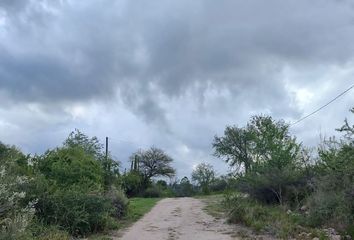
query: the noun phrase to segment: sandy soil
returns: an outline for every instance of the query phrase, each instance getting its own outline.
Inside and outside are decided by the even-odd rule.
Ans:
[[[216,219],[209,215],[203,210],[204,204],[201,200],[190,198],[170,198],[161,200],[150,212],[123,233],[122,237],[115,239],[128,240],[137,240],[141,239],[146,240],[190,240],[194,239],[215,240],[245,239],[240,236],[240,232],[237,226],[226,225],[222,219]]]

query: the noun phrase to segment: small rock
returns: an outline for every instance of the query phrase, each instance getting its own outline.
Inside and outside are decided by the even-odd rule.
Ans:
[[[328,230],[329,234],[333,235],[337,235],[337,233],[335,229],[333,228],[328,228]]]
[[[331,235],[330,238],[332,240],[341,240],[341,236],[339,235]]]
[[[300,209],[300,211],[304,212],[309,209],[307,207],[306,205],[303,205]]]
[[[320,238],[316,237],[311,240],[320,240],[318,239]]]
[[[285,212],[289,215],[293,213],[292,212],[289,208],[289,210],[286,211],[288,212]]]

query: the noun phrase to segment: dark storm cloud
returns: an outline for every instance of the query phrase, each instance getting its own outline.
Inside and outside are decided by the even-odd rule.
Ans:
[[[297,109],[289,109],[290,96],[285,90],[282,72],[284,67],[311,68],[320,65],[342,65],[353,59],[354,46],[351,42],[354,36],[354,21],[353,8],[345,1],[319,0],[310,1],[304,0],[238,1],[228,0],[214,1],[208,0],[182,1],[100,1],[16,1],[2,1],[0,6],[6,13],[5,31],[0,31],[0,88],[17,102],[29,101],[47,103],[53,102],[84,101],[91,99],[111,97],[118,91],[124,102],[147,121],[166,123],[165,109],[160,105],[158,96],[162,95],[172,99],[183,96],[188,89],[193,89],[197,86],[207,86],[217,89],[227,89],[232,96],[230,100],[254,107],[270,109],[275,112],[285,112],[293,113]],[[10,14],[14,9],[18,12],[15,17]],[[201,97],[203,93],[195,97]]]
[[[0,8],[4,9],[5,11],[13,13],[14,12],[22,10],[30,1],[26,0],[4,0],[0,1]]]

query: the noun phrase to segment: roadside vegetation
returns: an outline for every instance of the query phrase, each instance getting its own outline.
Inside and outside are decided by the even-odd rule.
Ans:
[[[342,135],[340,139],[332,138],[324,139],[317,149],[310,150],[289,133],[289,124],[276,120],[269,116],[260,115],[252,117],[245,127],[227,126],[222,136],[215,136],[212,144],[215,155],[230,165],[230,174],[218,176],[211,164],[201,163],[195,167],[190,178],[186,176],[179,180],[175,178],[176,170],[172,167],[173,159],[161,149],[154,147],[133,153],[129,160],[130,168],[121,171],[119,162],[103,150],[103,146],[96,137],[89,137],[78,130],[72,132],[60,147],[48,150],[42,155],[25,155],[15,147],[0,143],[0,240],[47,239],[68,239],[92,236],[101,236],[110,231],[125,227],[136,221],[152,208],[159,199],[166,197],[184,197],[220,194],[209,203],[207,210],[215,216],[219,213],[225,213],[230,223],[242,224],[259,233],[269,234],[285,239],[293,238],[302,239],[339,239],[340,235],[345,239],[354,238],[354,126],[345,120],[344,125],[337,129]],[[222,201],[217,201],[222,196]]]
[[[104,151],[103,146],[96,137],[90,137],[76,129],[67,138],[60,147],[47,150],[43,155],[25,155],[15,147],[0,143],[0,240],[63,239],[102,236],[110,231],[125,227],[136,221],[152,208],[158,200],[164,197],[179,197],[192,196],[198,193],[208,193],[211,185],[211,180],[215,180],[211,166],[207,166],[192,177],[199,185],[193,185],[187,177],[172,181],[176,171],[172,166],[173,159],[162,150],[155,147],[133,153],[130,158],[130,169],[120,172],[120,163],[109,154]],[[205,184],[201,177],[208,169],[212,171],[212,175]],[[168,183],[165,179],[171,179]]]
[[[114,230],[120,229],[124,229],[130,226],[141,218],[153,208],[160,199],[161,198],[130,198],[129,201],[127,212],[124,216],[117,221],[115,226],[112,228],[96,234],[90,235],[88,239],[91,240],[109,240],[116,236],[118,234]]]
[[[268,233],[284,239],[294,238],[301,239],[312,239],[316,237],[320,239],[341,239],[350,239],[354,237],[354,128],[346,119],[343,126],[337,129],[343,136],[339,139],[334,138],[324,139],[316,151],[310,151],[289,134],[289,125],[282,121],[277,121],[268,116],[256,116],[251,118],[245,127],[227,126],[222,137],[216,136],[213,143],[215,155],[226,161],[234,170],[228,178],[228,190],[223,201],[223,206],[231,223],[243,224],[250,227],[256,231]]]
[[[68,137],[61,146],[47,151],[41,155],[30,156],[23,154],[18,148],[0,143],[0,240],[43,239],[67,239],[84,237],[97,233],[119,228],[136,220],[149,210],[159,199],[128,199],[127,194],[131,194],[137,189],[136,196],[155,196],[153,190],[156,185],[150,178],[158,176],[173,176],[175,171],[170,165],[172,159],[160,149],[152,148],[134,155],[139,157],[139,168],[143,171],[133,170],[122,175],[119,171],[119,162],[115,161],[109,153],[105,154],[103,146],[96,137],[89,137],[75,129]]]

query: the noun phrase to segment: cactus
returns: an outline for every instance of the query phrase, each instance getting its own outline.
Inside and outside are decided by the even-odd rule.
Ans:
[[[139,156],[137,155],[135,155],[131,162],[131,171],[138,172],[139,172]]]

